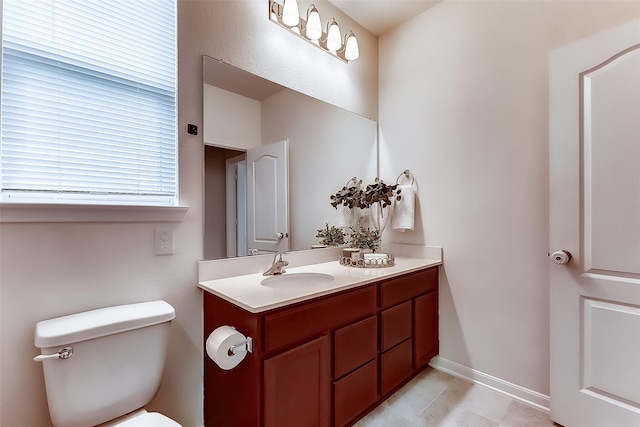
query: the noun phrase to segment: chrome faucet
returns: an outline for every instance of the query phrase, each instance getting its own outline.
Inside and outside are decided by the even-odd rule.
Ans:
[[[288,261],[283,259],[284,253],[276,252],[271,267],[267,271],[263,273],[264,276],[279,275],[285,273],[284,267],[288,265]]]

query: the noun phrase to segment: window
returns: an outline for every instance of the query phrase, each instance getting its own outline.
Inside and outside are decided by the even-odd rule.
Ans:
[[[2,34],[2,73],[0,165],[1,202],[14,202],[177,206],[177,103],[176,94],[177,72],[176,0],[136,1],[4,0]]]

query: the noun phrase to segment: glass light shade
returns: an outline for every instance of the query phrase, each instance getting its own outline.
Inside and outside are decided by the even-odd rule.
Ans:
[[[357,39],[353,33],[354,32],[350,32],[346,38],[344,55],[347,60],[353,60],[358,59],[359,55],[359,49]]]
[[[315,6],[311,5],[308,10],[307,16],[306,33],[306,37],[311,40],[317,40],[321,38],[322,34],[321,22],[319,13]]]
[[[298,10],[297,0],[284,0],[283,6],[282,19],[282,23],[290,27],[298,25],[300,17],[299,16],[299,8]]]
[[[331,18],[328,24],[327,36],[327,40],[326,44],[328,49],[332,51],[336,51],[340,49],[342,45],[340,30],[338,25],[334,18]]]

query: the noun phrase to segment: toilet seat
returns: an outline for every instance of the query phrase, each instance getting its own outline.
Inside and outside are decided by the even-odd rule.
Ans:
[[[114,425],[114,427],[182,427],[178,423],[171,419],[159,413],[152,412],[143,414]]]
[[[182,427],[180,424],[162,414],[155,412],[148,412],[144,409],[140,409],[131,413],[96,427]]]

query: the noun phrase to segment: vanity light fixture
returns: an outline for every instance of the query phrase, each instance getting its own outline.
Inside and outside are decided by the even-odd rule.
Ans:
[[[320,40],[323,34],[321,25],[321,21],[319,13],[315,5],[311,5],[308,10],[307,14],[307,18],[305,30],[305,35],[309,40],[314,41]]]
[[[357,39],[352,31],[348,31],[350,32],[345,36],[345,44],[344,55],[347,60],[356,60],[359,56],[359,50],[358,43]]]
[[[282,10],[282,21],[286,26],[291,27],[298,26],[300,18],[299,13],[298,5],[296,0],[284,0]]]
[[[340,30],[338,25],[334,18],[331,18],[328,23],[327,27],[326,48],[331,51],[337,51],[342,47],[342,43]]]
[[[269,16],[270,20],[323,50],[328,53],[346,62],[358,59],[359,55],[359,49],[357,39],[352,30],[346,33],[343,44],[340,29],[335,19],[331,18],[327,23],[326,34],[322,29],[321,19],[318,11],[315,5],[310,5],[307,11],[306,20],[300,17],[297,2],[297,0],[284,0],[282,5],[273,0],[269,0]]]

